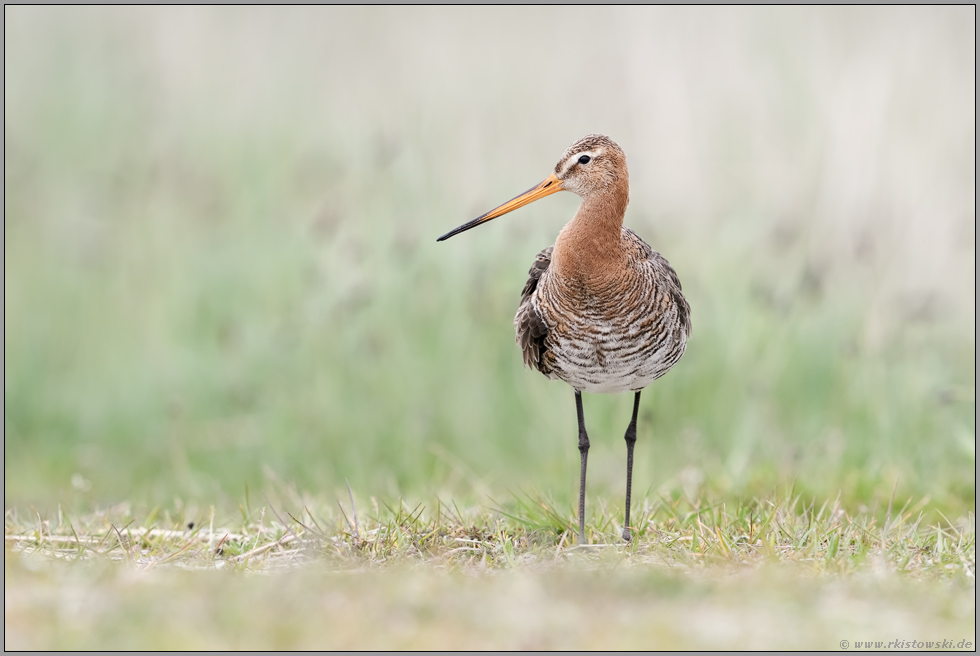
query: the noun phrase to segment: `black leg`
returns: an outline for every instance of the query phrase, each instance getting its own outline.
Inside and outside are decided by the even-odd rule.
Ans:
[[[586,544],[584,525],[585,499],[587,459],[590,442],[585,428],[583,407],[581,393],[576,389],[575,394],[579,433],[579,447],[581,459],[580,494],[579,503],[579,529],[578,544],[582,545]]]
[[[623,533],[623,539],[628,542],[631,538],[630,523],[631,487],[631,481],[633,461],[633,451],[636,440],[636,425],[641,391],[635,391],[634,403],[631,421],[625,433],[625,439],[627,446],[627,474],[625,510],[625,517]],[[584,480],[584,469],[583,471],[583,482]]]

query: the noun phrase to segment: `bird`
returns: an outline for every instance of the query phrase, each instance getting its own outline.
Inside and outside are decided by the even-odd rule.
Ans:
[[[683,293],[679,277],[668,261],[623,223],[629,199],[629,179],[625,153],[619,145],[606,135],[592,134],[579,139],[567,148],[547,179],[505,203],[437,238],[440,242],[559,191],[569,191],[581,197],[581,204],[573,217],[559,233],[554,244],[541,251],[530,268],[515,318],[516,339],[526,366],[573,387],[575,397],[580,465],[578,544],[585,545],[585,503],[587,462],[590,442],[585,424],[582,393],[634,393],[632,417],[625,433],[627,452],[626,506],[622,537],[628,543],[631,539],[630,511],[633,455],[641,390],[672,368],[684,354],[691,331],[691,308]]]

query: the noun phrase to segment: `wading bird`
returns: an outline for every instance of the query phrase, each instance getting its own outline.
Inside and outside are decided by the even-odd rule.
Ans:
[[[670,263],[622,223],[630,196],[625,152],[608,137],[596,134],[583,137],[568,148],[549,177],[521,195],[438,238],[444,240],[561,190],[568,190],[583,198],[573,219],[561,230],[554,245],[540,252],[530,270],[514,322],[525,365],[536,369],[549,378],[562,380],[574,388],[581,459],[578,543],[585,544],[584,518],[587,459],[590,444],[584,421],[582,392],[599,393],[634,392],[632,418],[624,436],[627,446],[626,506],[623,539],[630,541],[630,508],[632,468],[640,390],[668,371],[682,356],[691,332],[690,307],[683,295],[680,282]]]

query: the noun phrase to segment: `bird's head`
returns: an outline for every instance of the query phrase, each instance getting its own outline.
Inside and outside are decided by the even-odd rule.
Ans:
[[[554,173],[542,182],[504,204],[436,239],[441,241],[554,193],[564,190],[570,191],[584,198],[596,194],[616,190],[628,193],[628,177],[625,153],[614,141],[605,135],[591,134],[578,140],[570,146],[555,167]]]
[[[562,184],[562,189],[570,191],[584,198],[588,196],[628,182],[625,152],[612,140],[605,135],[593,134],[578,140],[569,147],[556,165],[554,171],[554,176]]]

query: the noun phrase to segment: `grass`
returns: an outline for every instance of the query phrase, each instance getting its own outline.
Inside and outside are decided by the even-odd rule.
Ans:
[[[508,569],[533,559],[561,561],[570,552],[592,553],[591,548],[575,545],[576,518],[539,494],[516,497],[497,509],[461,509],[437,499],[432,508],[421,503],[411,508],[401,501],[393,508],[372,496],[369,510],[337,502],[340,511],[305,505],[291,513],[266,504],[254,510],[242,503],[238,522],[215,520],[215,507],[201,520],[155,508],[141,518],[125,506],[73,519],[62,512],[55,522],[20,517],[16,510],[7,511],[4,539],[21,553],[41,553],[69,560],[121,560],[142,569],[176,563],[187,567],[252,569],[261,570],[319,559],[342,570],[403,561],[442,566],[478,565],[480,569]],[[701,564],[757,565],[767,562],[807,564],[817,574],[845,574],[861,570],[877,558],[894,570],[917,579],[969,582],[974,577],[975,531],[972,513],[952,524],[947,520],[929,524],[921,511],[929,500],[887,509],[883,522],[872,513],[851,517],[839,504],[808,505],[799,498],[740,501],[730,511],[725,501],[686,500],[682,495],[646,501],[634,517],[635,539],[621,545],[622,521],[605,509],[593,514],[586,531],[595,555],[607,548],[623,557],[685,569]]]
[[[592,547],[574,546],[575,521],[571,513],[536,495],[515,497],[493,511],[435,503],[390,507],[374,498],[365,506],[297,499],[251,509],[246,500],[235,520],[209,511],[174,513],[155,509],[139,517],[127,506],[92,515],[37,522],[8,510],[5,520],[8,648],[137,648],[153,644],[165,649],[214,646],[265,648],[587,648],[804,647],[832,648],[842,640],[933,638],[968,640],[972,636],[975,580],[975,520],[972,514],[953,523],[923,521],[922,503],[887,509],[883,522],[871,513],[852,517],[838,505],[809,506],[798,497],[758,499],[730,505],[726,501],[661,497],[637,510],[636,537],[629,545],[619,542],[618,511],[594,512],[588,527]],[[92,610],[69,612],[70,621],[51,620],[52,608],[94,603]],[[251,584],[233,572],[276,575]],[[103,635],[106,626],[126,627]]]
[[[5,13],[4,348],[5,644],[39,648],[214,647],[498,646],[831,647],[849,636],[970,634],[975,550],[975,80],[971,8],[579,9],[563,10],[340,8],[267,10],[7,7]],[[511,323],[528,266],[574,211],[577,199],[563,193],[441,245],[434,238],[543,178],[567,143],[594,130],[611,134],[629,153],[632,188],[627,222],[676,267],[693,310],[694,335],[680,364],[642,394],[634,475],[636,542],[619,545],[629,396],[586,396],[585,410],[591,441],[587,519],[593,551],[568,544],[578,490],[577,436],[571,390],[522,368]],[[505,34],[511,45],[488,52],[481,36]],[[589,48],[568,48],[568,35],[588,34]]]

